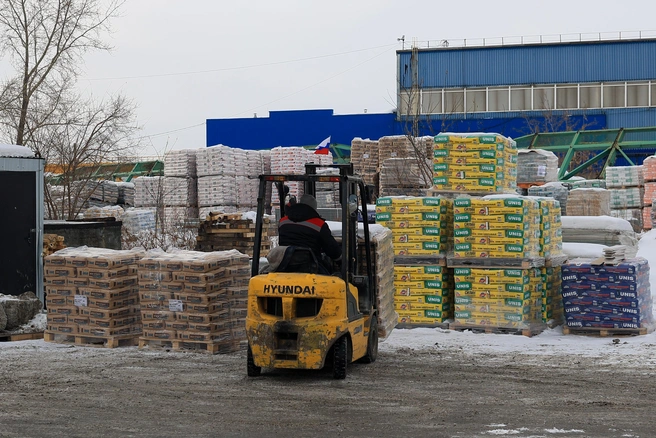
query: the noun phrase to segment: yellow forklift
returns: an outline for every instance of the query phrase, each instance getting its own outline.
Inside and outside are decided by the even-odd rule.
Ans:
[[[345,379],[348,364],[355,361],[370,363],[376,360],[378,349],[378,331],[374,276],[366,206],[370,196],[370,189],[353,171],[352,164],[326,165],[307,164],[305,175],[284,175],[270,174],[260,175],[254,249],[248,295],[248,309],[246,324],[248,342],[247,359],[247,374],[251,377],[259,376],[263,368],[288,369],[321,369],[326,365],[331,366],[334,379]],[[285,216],[286,183],[295,181],[304,182],[305,193],[315,195],[317,183],[327,182],[338,185],[341,210],[342,236],[342,258],[330,275],[319,274],[319,262],[309,248],[286,247],[281,263],[269,272],[261,273],[260,252],[267,185],[278,191],[280,218]],[[324,168],[338,168],[339,175],[328,175],[317,171]],[[359,240],[358,224],[362,227]]]

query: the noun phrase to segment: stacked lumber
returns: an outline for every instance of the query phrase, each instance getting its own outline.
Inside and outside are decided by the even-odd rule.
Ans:
[[[179,251],[168,253],[152,251],[139,261],[139,296],[141,304],[141,316],[143,323],[143,335],[140,340],[140,346],[169,346],[178,351],[197,350],[212,353],[230,353],[244,348],[246,339],[245,324],[249,274],[249,258],[236,250],[207,253],[189,251]]]
[[[486,193],[514,193],[517,187],[517,150],[516,143],[511,139],[495,134],[482,134],[478,135],[470,134],[436,135],[433,156],[433,182],[435,191],[477,192]]]
[[[44,234],[43,239],[43,256],[45,257],[65,248],[67,247],[64,243],[64,236],[53,234]]]
[[[46,298],[46,305],[48,309],[46,340],[54,342],[73,342],[77,344],[92,344],[100,342],[110,347],[117,346],[121,340],[135,340],[141,333],[137,280],[137,262],[144,254],[138,250],[129,250],[125,251],[96,248],[80,247],[63,249],[45,258]]]
[[[569,194],[567,205],[567,216],[611,216],[610,201],[610,191],[602,188],[580,188],[578,189],[572,189]]]
[[[225,215],[223,214],[208,214],[205,220],[201,222],[198,231],[196,250],[204,252],[219,251],[224,251],[232,249],[236,249],[243,253],[252,257],[255,237],[255,223],[248,219],[244,219],[242,214]],[[262,220],[264,220],[260,256],[266,256],[271,248],[271,237],[277,236],[277,224],[267,217]]]

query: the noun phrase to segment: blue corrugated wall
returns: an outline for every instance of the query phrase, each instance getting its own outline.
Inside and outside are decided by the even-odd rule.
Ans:
[[[422,88],[469,87],[526,84],[540,84],[640,80],[653,80],[656,76],[656,39],[635,41],[597,42],[518,46],[419,50],[418,55],[418,84]],[[412,86],[410,70],[411,51],[398,51],[399,65],[398,77],[403,88]]]

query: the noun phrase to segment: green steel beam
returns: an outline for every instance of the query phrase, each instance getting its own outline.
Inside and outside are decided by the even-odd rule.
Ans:
[[[578,166],[566,175],[562,177],[559,176],[559,180],[567,180],[596,163],[597,162],[607,157],[611,152],[613,148],[609,148],[601,153],[596,155],[585,162]]]
[[[559,170],[558,179],[564,179],[565,175],[573,157],[576,151],[573,146],[578,138],[579,133],[576,133],[573,138],[569,146],[568,145],[568,150],[564,158]]]

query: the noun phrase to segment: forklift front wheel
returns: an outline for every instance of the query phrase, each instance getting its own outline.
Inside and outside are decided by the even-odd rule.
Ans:
[[[256,377],[260,376],[261,372],[261,367],[255,365],[252,352],[250,345],[248,346],[247,355],[247,375],[250,377]]]
[[[377,357],[379,340],[378,333],[378,327],[377,318],[374,314],[371,321],[367,346],[367,354],[360,360],[364,363],[374,363]]]

